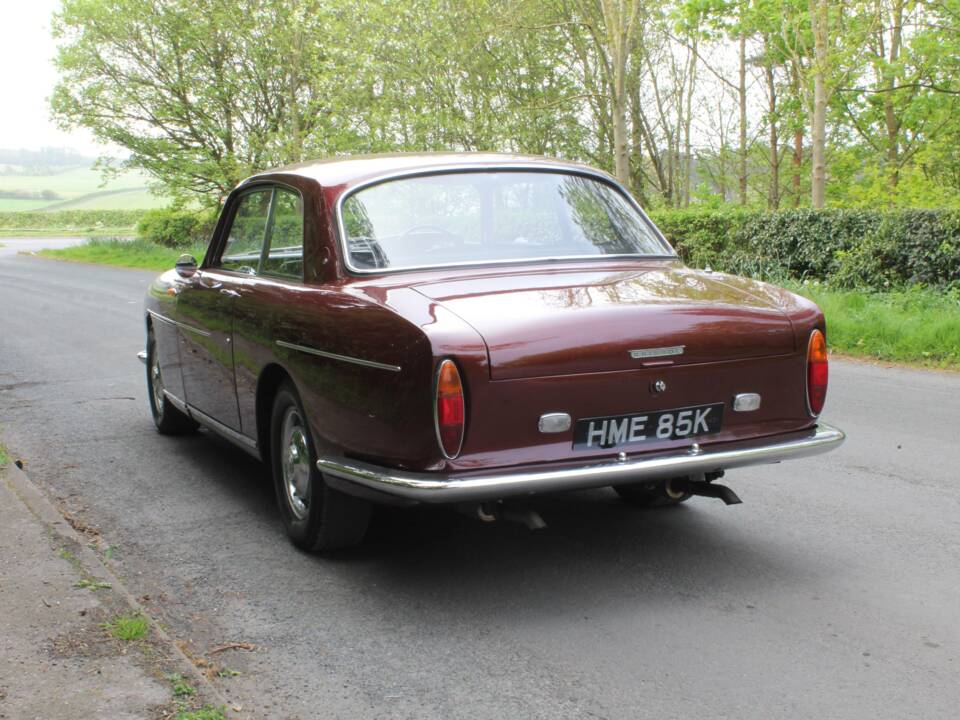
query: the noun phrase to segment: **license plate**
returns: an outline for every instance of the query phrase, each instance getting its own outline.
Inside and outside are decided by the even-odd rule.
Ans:
[[[721,431],[724,403],[651,412],[581,419],[577,421],[574,431],[574,449],[614,448],[656,441],[674,440],[714,434]]]

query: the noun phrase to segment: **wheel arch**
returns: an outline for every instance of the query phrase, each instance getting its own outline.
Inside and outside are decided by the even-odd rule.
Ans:
[[[269,467],[271,460],[271,417],[273,406],[273,400],[279,387],[283,382],[288,380],[293,383],[292,377],[288,371],[277,363],[271,363],[262,368],[257,384],[255,400],[255,407],[257,442],[260,456],[263,463]]]

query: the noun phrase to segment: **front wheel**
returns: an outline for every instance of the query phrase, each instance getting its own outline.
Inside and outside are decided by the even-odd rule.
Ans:
[[[365,535],[371,512],[370,503],[329,488],[316,466],[315,448],[299,398],[291,383],[287,382],[280,386],[274,401],[271,422],[271,466],[278,506],[288,534],[294,545],[306,551],[317,551],[348,547],[359,543]]]
[[[157,350],[155,337],[152,328],[148,330],[147,343],[147,361],[146,366],[149,403],[152,416],[157,429],[161,434],[172,435],[186,434],[193,432],[198,428],[198,424],[194,420],[171,404],[164,393],[164,383]]]
[[[649,508],[674,506],[686,501],[691,497],[690,493],[677,491],[672,484],[674,480],[686,480],[686,478],[676,478],[667,480],[649,481],[627,485],[615,486],[614,490],[624,502],[637,507],[645,507]]]

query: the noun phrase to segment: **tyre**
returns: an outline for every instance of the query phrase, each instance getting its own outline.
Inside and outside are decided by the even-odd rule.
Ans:
[[[147,355],[146,372],[150,410],[157,429],[161,434],[174,435],[192,433],[198,428],[198,424],[191,418],[172,405],[167,399],[163,392],[163,380],[156,349],[156,343],[152,327],[148,330],[147,343]]]
[[[672,488],[671,481],[687,478],[676,478],[659,481],[648,481],[634,484],[617,486],[613,488],[624,502],[637,507],[665,507],[677,505],[689,499],[691,495],[686,492],[678,492]]]
[[[280,386],[275,397],[271,418],[271,468],[279,510],[288,534],[294,545],[309,552],[338,549],[356,545],[363,539],[369,524],[371,506],[369,502],[339,492],[328,487],[316,465],[315,447],[301,402],[292,384],[287,381]]]

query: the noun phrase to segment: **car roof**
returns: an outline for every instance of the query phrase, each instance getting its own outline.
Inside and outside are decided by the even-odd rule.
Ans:
[[[254,175],[242,182],[241,186],[254,181],[291,175],[313,180],[325,187],[352,185],[391,175],[450,169],[487,169],[498,166],[521,166],[535,169],[577,171],[608,175],[586,165],[539,156],[518,154],[465,152],[459,153],[439,152],[435,153],[395,153],[368,155],[354,155],[302,162],[265,171]]]

